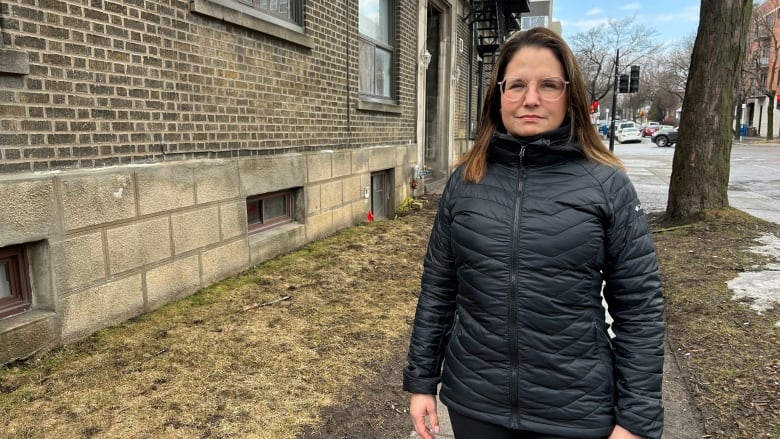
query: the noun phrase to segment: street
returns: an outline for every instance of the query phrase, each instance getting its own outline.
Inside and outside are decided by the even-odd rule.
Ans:
[[[731,206],[747,212],[753,215],[780,224],[780,166],[780,144],[752,144],[735,142],[732,147],[729,192],[729,202]],[[659,148],[647,138],[643,138],[641,143],[614,144],[614,152],[625,162],[629,175],[637,188],[646,211],[658,211],[665,210],[668,193],[668,185],[671,174],[674,147]],[[610,141],[604,140],[606,146]]]
[[[776,200],[780,200],[780,144],[756,145],[739,144],[735,143],[732,149],[731,160],[730,191],[750,191],[761,194]]]

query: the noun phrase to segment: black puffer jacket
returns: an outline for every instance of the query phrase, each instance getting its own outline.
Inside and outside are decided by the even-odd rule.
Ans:
[[[479,184],[464,182],[460,167],[451,175],[442,196],[429,243],[403,386],[408,392],[434,394],[441,379],[441,401],[459,414],[505,427],[579,438],[607,437],[616,423],[641,436],[660,439],[664,417],[661,397],[664,331],[662,290],[650,230],[633,186],[623,171],[586,160],[577,144],[568,143],[565,129],[552,132],[553,141],[546,137],[526,143],[505,134],[496,134],[490,147],[488,174]],[[602,282],[613,323],[614,339],[609,338],[601,296]]]

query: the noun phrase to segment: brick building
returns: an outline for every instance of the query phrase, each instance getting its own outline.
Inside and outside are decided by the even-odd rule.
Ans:
[[[146,0],[42,1],[4,0],[0,4],[0,363],[24,358],[149,311],[305,243],[366,220],[369,211],[377,218],[391,218],[396,207],[411,193],[412,178],[445,178],[460,154],[470,146],[485,78],[489,76],[492,52],[528,9],[528,1],[402,0]]]
[[[742,78],[740,96],[744,101],[744,111],[737,127],[744,126],[747,135],[767,137],[769,130],[769,116],[771,111],[773,120],[772,125],[773,137],[779,137],[778,130],[780,126],[780,103],[777,98],[780,93],[780,38],[780,0],[767,0],[754,6],[747,41],[746,60]]]

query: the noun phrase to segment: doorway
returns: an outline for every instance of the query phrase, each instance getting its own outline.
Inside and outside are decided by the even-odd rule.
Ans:
[[[391,211],[391,193],[392,183],[389,171],[379,171],[371,174],[371,197],[370,201],[371,207],[371,211],[375,219],[387,219],[389,214]]]
[[[424,165],[435,171],[442,169],[441,158],[442,135],[439,131],[439,108],[441,67],[440,58],[441,28],[442,12],[430,3],[428,4],[426,49],[431,55],[430,62],[426,70],[425,81],[425,101],[424,124],[425,129],[424,146]]]

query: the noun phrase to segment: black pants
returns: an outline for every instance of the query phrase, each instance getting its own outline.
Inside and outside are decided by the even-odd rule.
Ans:
[[[579,438],[574,438],[535,433],[529,431],[515,430],[484,422],[460,415],[452,410],[448,410],[452,426],[455,439],[556,439],[581,439]]]

